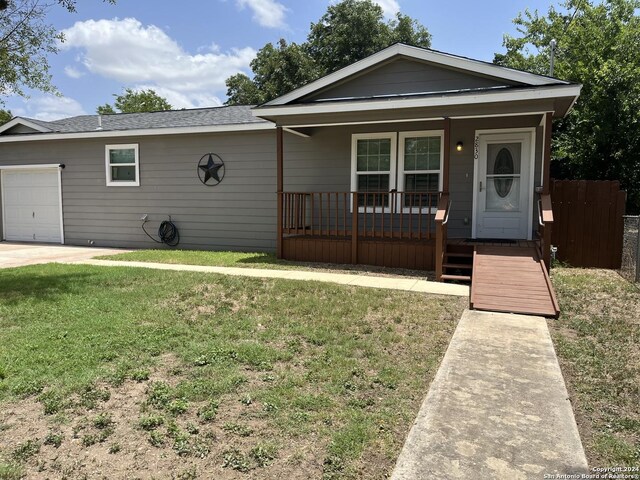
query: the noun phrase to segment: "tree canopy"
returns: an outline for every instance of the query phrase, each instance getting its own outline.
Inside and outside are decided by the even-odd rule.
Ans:
[[[268,43],[259,52],[250,65],[254,76],[250,78],[244,74],[236,74],[226,79],[228,104],[256,104],[263,103],[368,56],[394,43],[401,42],[417,46],[430,47],[431,37],[426,28],[410,17],[398,13],[393,20],[385,22],[382,8],[370,0],[344,0],[330,6],[317,23],[312,23],[306,42],[299,44],[287,42],[281,38],[276,44]]]
[[[108,104],[97,107],[97,113],[103,115],[119,113],[130,113],[149,112],[170,110],[173,108],[165,98],[160,96],[152,89],[136,91],[128,87],[121,95],[114,94],[115,98],[114,105]]]
[[[639,0],[605,0],[601,3],[595,3],[591,0],[566,0],[557,7],[551,7],[545,16],[527,10],[514,20],[519,32],[517,36],[505,36],[506,53],[495,54],[495,63],[546,75],[549,70],[550,41],[557,40],[554,77],[584,84],[581,95],[572,112],[564,119],[554,123],[553,162],[554,177],[620,180],[622,187],[628,191],[628,212],[640,214],[640,19],[636,12],[640,5]]]
[[[13,114],[10,110],[0,109],[0,125],[3,125],[8,122],[13,118]]]
[[[40,90],[46,92],[56,92],[49,70],[48,55],[58,53],[58,41],[64,41],[64,36],[48,23],[46,17],[52,4],[39,0],[7,0],[0,2],[0,104],[3,96],[14,94],[25,96],[25,88]],[[56,0],[58,4],[73,13],[76,8],[76,0]],[[103,0],[113,4],[116,0]]]

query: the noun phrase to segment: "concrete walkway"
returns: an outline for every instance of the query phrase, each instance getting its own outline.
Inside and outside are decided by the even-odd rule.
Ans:
[[[410,278],[384,277],[380,276],[307,271],[303,270],[284,270],[207,266],[126,261],[96,260],[82,260],[71,263],[102,266],[134,267],[178,271],[188,271],[260,278],[275,278],[306,281],[316,281],[364,287],[388,289],[444,295],[461,296],[469,296],[469,286],[442,283]]]
[[[471,311],[465,311],[405,444],[392,475],[392,480],[445,479],[543,479],[545,474],[577,474],[588,473],[587,463],[565,386],[545,320],[539,317]]]
[[[11,268],[37,264],[41,264],[53,262],[70,262],[83,260],[102,255],[112,255],[129,251],[121,249],[90,247],[82,247],[62,245],[10,242],[0,242],[0,268]]]

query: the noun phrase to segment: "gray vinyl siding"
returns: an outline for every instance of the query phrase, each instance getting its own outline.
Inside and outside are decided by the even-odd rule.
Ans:
[[[466,89],[473,89],[511,85],[516,83],[472,74],[419,61],[400,58],[364,72],[354,77],[348,78],[340,84],[336,85],[302,100],[303,102],[327,99],[409,94],[420,92],[435,92]]]
[[[180,247],[192,249],[220,249],[254,251],[271,251],[275,249],[276,215],[276,195],[275,135],[273,131],[205,134],[78,140],[26,142],[0,144],[0,156],[2,165],[21,164],[64,163],[66,167],[62,172],[62,188],[65,243],[73,245],[86,245],[92,240],[98,246],[141,248],[159,247],[143,234],[140,218],[144,213],[149,215],[148,230],[155,235],[160,222],[170,215],[180,231],[181,240]],[[105,144],[139,143],[140,157],[140,187],[106,187]],[[224,159],[226,172],[222,183],[214,187],[202,185],[197,176],[197,161],[208,152],[215,152]]]

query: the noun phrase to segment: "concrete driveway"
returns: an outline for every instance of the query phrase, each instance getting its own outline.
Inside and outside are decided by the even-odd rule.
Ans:
[[[90,259],[96,256],[113,254],[125,252],[128,250],[106,248],[86,247],[80,247],[60,245],[3,242],[0,242],[0,268],[7,268],[54,262],[69,262],[80,261]]]

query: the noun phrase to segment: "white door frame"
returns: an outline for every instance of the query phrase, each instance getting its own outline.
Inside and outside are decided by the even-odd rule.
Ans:
[[[6,240],[6,228],[5,221],[6,221],[5,206],[4,172],[7,170],[48,170],[57,169],[58,185],[59,220],[60,222],[60,244],[65,244],[63,215],[62,192],[61,172],[64,166],[60,164],[44,164],[40,165],[34,164],[28,165],[0,165],[0,186],[2,215],[2,241]]]
[[[473,184],[472,227],[472,239],[477,238],[477,231],[476,222],[478,213],[477,209],[479,205],[478,198],[479,193],[478,189],[479,181],[478,174],[480,154],[479,149],[479,136],[483,135],[507,133],[510,134],[527,133],[531,136],[530,147],[530,164],[528,196],[529,202],[527,220],[528,224],[527,233],[527,240],[532,240],[533,220],[533,213],[534,181],[536,157],[535,155],[536,149],[536,127],[526,127],[522,128],[484,129],[474,131],[474,163]]]

